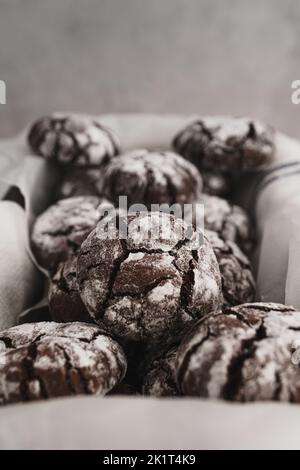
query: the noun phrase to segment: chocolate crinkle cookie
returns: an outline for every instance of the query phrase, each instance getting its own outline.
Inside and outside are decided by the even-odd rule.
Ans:
[[[104,331],[93,325],[75,322],[71,323],[59,324],[52,322],[25,324],[0,332],[0,404],[10,403],[81,394],[89,394],[104,395],[123,379],[126,371],[126,359],[121,346]]]
[[[200,195],[202,188],[202,179],[200,174],[196,167],[182,158],[181,156],[171,152],[152,152],[141,149],[122,155],[118,158],[113,160],[106,168],[102,182],[102,192],[106,197],[117,205],[119,202],[119,196],[127,196],[129,205],[138,203],[143,204],[150,210],[152,204],[172,204],[176,203],[181,204],[188,203],[192,201]]]
[[[95,168],[89,168],[85,169],[81,168],[76,168],[72,167],[66,172],[58,189],[56,195],[57,200],[63,199],[71,197],[84,196],[101,196],[99,189],[103,175],[103,167]]]
[[[77,252],[82,242],[101,218],[105,216],[109,211],[113,209],[113,205],[103,198],[83,196],[61,200],[49,208],[37,218],[32,230],[31,239],[31,244],[33,252],[36,257],[39,264],[44,268],[53,273],[59,263],[64,261],[71,255]]]
[[[241,207],[232,204],[226,200],[215,196],[211,196],[203,193],[198,200],[194,204],[190,206],[185,214],[187,218],[187,220],[192,221],[198,226],[200,222],[204,223],[204,229],[213,231],[217,233],[222,240],[235,242],[245,253],[251,252],[254,244],[254,225],[245,211]]]
[[[66,262],[59,264],[57,271],[51,280],[48,293],[48,300],[51,317],[54,321],[61,322],[69,322],[74,321],[91,322],[91,319],[80,297],[77,282],[77,258],[75,256],[69,258]]]
[[[273,400],[300,403],[300,384],[299,357],[295,353],[300,343],[300,312],[296,312],[293,308],[274,303],[249,303],[227,309],[224,313],[208,316],[203,321],[199,321],[183,340],[178,351],[176,366],[177,379],[183,394],[188,395],[212,398],[222,398],[227,400],[243,402],[263,400]]]
[[[82,244],[78,257],[77,278],[81,298],[95,323],[103,321],[112,332],[122,339],[152,343],[158,343],[163,337],[166,342],[182,331],[187,324],[207,313],[218,309],[222,298],[220,273],[217,261],[209,242],[198,232],[187,226],[183,221],[165,213],[151,212],[126,217],[127,234],[124,238],[119,228],[125,221],[121,215],[116,222],[114,214],[107,218],[106,225],[117,225],[110,237],[103,237],[103,219]]]
[[[255,284],[251,270],[251,265],[249,260],[247,257],[234,242],[222,240],[216,232],[206,230],[205,234],[212,246],[215,254],[218,261],[222,280],[223,306],[232,306],[248,302],[253,302],[255,298]]]
[[[159,351],[149,355],[144,362],[142,376],[143,374],[142,389],[143,394],[153,396],[176,396],[180,395],[176,381],[175,369],[175,365],[178,347],[178,345],[173,346],[168,348],[164,348]]]
[[[251,171],[263,168],[270,164],[273,160],[274,150],[274,132],[272,128],[257,121],[246,118],[220,117],[204,117],[190,124],[184,129],[174,138],[173,143],[175,150],[193,163],[200,169],[204,169],[221,172],[225,174],[235,173],[239,175],[243,172]]]
[[[113,157],[119,153],[119,146],[113,133],[107,128],[103,126],[93,118],[81,115],[54,113],[54,114],[43,116],[31,125],[28,135],[28,142],[34,153],[43,157],[48,160],[53,160],[65,164],[70,164],[82,167],[96,166],[105,164]]]

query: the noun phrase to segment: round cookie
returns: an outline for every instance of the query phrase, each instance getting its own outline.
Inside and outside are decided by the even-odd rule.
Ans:
[[[204,117],[190,124],[175,136],[173,142],[173,146],[178,153],[186,158],[196,165],[200,169],[204,169],[221,172],[225,174],[229,174],[233,173],[238,175],[243,172],[260,169],[266,167],[273,161],[274,149],[274,132],[272,128],[257,121],[246,118],[220,117]]]
[[[253,228],[250,220],[246,212],[239,206],[231,204],[226,200],[215,196],[211,196],[203,193],[200,198],[189,209],[185,214],[189,222],[190,218],[194,223],[199,224],[200,222],[204,222],[204,229],[216,232],[222,240],[236,243],[245,253],[249,253],[253,247],[254,241]]]
[[[248,302],[253,302],[255,298],[255,284],[251,270],[250,261],[234,242],[222,240],[216,233],[206,229],[205,234],[211,244],[219,264],[222,279],[223,307],[228,306],[232,306]]]
[[[300,402],[300,380],[299,363],[294,365],[293,356],[295,349],[300,343],[300,312],[296,312],[292,307],[273,303],[249,303],[227,309],[224,313],[209,316],[196,324],[184,338],[178,350],[176,369],[178,383],[183,394],[211,398],[222,398],[227,400],[243,402],[265,400]]]
[[[138,203],[143,204],[150,210],[152,204],[184,204],[192,201],[200,195],[202,188],[202,179],[196,167],[178,155],[171,152],[152,152],[141,149],[122,155],[118,158],[113,160],[106,168],[103,178],[101,192],[118,206],[119,196],[127,196],[129,205]]]
[[[70,164],[81,167],[96,166],[105,164],[113,157],[119,153],[119,147],[115,137],[110,130],[103,126],[93,118],[81,115],[71,114],[55,113],[40,118],[31,125],[28,135],[28,143],[34,153],[43,157],[48,160],[52,160],[65,164]]]
[[[175,369],[175,365],[178,347],[177,345],[170,348],[161,350],[159,353],[157,352],[148,358],[145,363],[143,369],[143,373],[142,390],[143,394],[153,396],[176,396],[180,395],[176,382]]]
[[[204,205],[204,227],[209,230],[217,232],[220,238],[226,241],[235,242],[246,254],[253,248],[253,228],[250,220],[246,212],[239,206],[231,204],[224,199],[203,194],[201,197],[201,201]]]
[[[103,322],[115,334],[124,340],[141,341],[147,343],[156,343],[162,340],[171,340],[189,323],[211,311],[218,310],[222,298],[220,273],[217,261],[209,242],[180,219],[176,219],[170,214],[154,212],[127,216],[127,238],[120,239],[121,235],[120,228],[116,228],[114,235],[106,239],[101,231],[103,220],[83,243],[79,252],[77,268],[77,278],[81,297],[94,322]],[[106,223],[113,223],[112,215],[106,218]],[[119,225],[125,221],[119,220]]]
[[[103,167],[85,169],[73,167],[68,170],[63,179],[57,191],[57,198],[58,200],[67,198],[71,197],[84,196],[96,196],[100,197],[101,195],[99,192],[99,182],[103,176]]]
[[[41,266],[52,272],[60,262],[64,261],[72,254],[76,253],[82,242],[97,223],[107,212],[113,209],[113,205],[103,198],[82,196],[62,200],[53,205],[49,208],[36,219],[31,236],[31,243],[33,252]]]
[[[0,332],[0,342],[2,346],[0,354],[0,404],[4,404],[80,394],[87,394],[104,395],[123,379],[126,371],[126,359],[123,351],[119,344],[104,331],[93,325],[75,322],[71,323],[59,324],[52,322],[25,324]]]
[[[66,262],[59,264],[57,271],[51,280],[48,293],[48,299],[51,318],[57,322],[70,322],[74,321],[91,322],[91,319],[80,297],[77,282],[77,258],[74,256],[69,258]]]

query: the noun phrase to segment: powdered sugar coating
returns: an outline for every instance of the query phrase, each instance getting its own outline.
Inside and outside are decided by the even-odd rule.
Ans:
[[[202,179],[196,167],[175,153],[169,152],[151,152],[144,149],[140,149],[120,156],[118,159],[114,159],[106,168],[100,189],[100,191],[117,205],[119,196],[127,196],[129,205],[138,203],[143,204],[149,209],[152,204],[172,204],[176,203],[183,204],[188,203],[195,199],[201,192],[202,188]]]
[[[82,196],[80,197],[69,198],[59,201],[50,207],[36,219],[32,232],[31,239],[33,251],[38,261],[42,266],[50,271],[54,270],[60,262],[64,261],[71,255],[76,253],[82,242],[103,216],[113,209],[113,205],[103,198],[99,198],[90,196]]]
[[[37,154],[47,159],[57,161],[64,164],[70,164],[81,167],[98,166],[107,163],[111,158],[119,153],[119,146],[113,133],[94,119],[85,116],[73,114],[54,113],[40,118],[32,124],[28,134],[28,142],[32,150]]]
[[[25,324],[0,332],[0,338],[6,345],[6,350],[0,354],[0,404],[41,399],[78,394],[89,394],[104,395],[123,379],[126,371],[126,359],[123,351],[119,344],[104,331],[96,326],[77,322],[61,324],[42,322],[31,324]]]
[[[123,240],[98,238],[97,227],[82,244],[78,259],[77,272],[80,295],[94,322],[104,322],[119,338],[155,343],[165,338],[169,340],[182,331],[187,324],[207,313],[218,309],[221,301],[221,285],[220,274],[216,258],[210,245],[206,239],[200,244],[194,231],[194,239],[182,238],[172,239],[168,244],[166,239],[137,238],[129,236]],[[150,222],[154,213],[145,213],[139,216],[141,226]],[[174,217],[167,214],[155,214],[166,221],[175,223]],[[132,222],[136,222],[136,216],[130,216],[129,228]],[[184,227],[184,222],[179,218],[176,223]],[[158,221],[154,218],[154,224]]]
[[[190,124],[175,136],[173,141],[173,145],[176,151],[192,162],[200,169],[206,169],[221,172],[227,174],[231,173],[240,174],[244,172],[263,168],[271,163],[273,159],[274,149],[274,131],[268,126],[263,124],[258,121],[245,118],[221,117],[205,117]]]
[[[224,298],[223,307],[227,306],[231,306],[253,301],[255,297],[255,284],[251,270],[250,262],[246,255],[242,252],[234,242],[222,240],[216,232],[206,230],[205,233],[213,248],[215,254],[218,261],[221,274],[223,298]]]
[[[270,400],[300,402],[300,379],[299,364],[293,364],[292,359],[295,344],[300,344],[300,312],[296,312],[293,308],[279,304],[265,303],[249,303],[227,309],[218,315],[210,316],[199,322],[186,336],[182,342],[178,351],[176,366],[177,379],[182,392],[187,395],[224,399],[243,402],[261,400]]]

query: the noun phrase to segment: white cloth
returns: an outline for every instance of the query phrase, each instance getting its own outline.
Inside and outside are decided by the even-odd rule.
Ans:
[[[168,450],[181,449],[300,449],[300,409],[298,405],[277,404],[273,403],[235,404],[183,398],[171,399],[162,399],[135,397],[111,397],[107,398],[87,397],[76,397],[22,405],[7,406],[0,411],[0,449],[162,449]]]
[[[0,330],[14,326],[17,322],[19,316],[24,309],[30,306],[33,302],[37,301],[37,296],[41,294],[41,276],[37,269],[32,262],[27,249],[27,230],[25,213],[22,208],[13,202],[5,201],[0,202],[0,219],[1,223],[0,240]]]
[[[273,166],[274,170],[268,172],[258,187],[258,194],[252,194],[256,201],[256,220],[259,237],[259,262],[257,280],[258,289],[262,300],[279,302],[294,306],[300,310],[300,251],[299,247],[300,241],[300,143],[279,133],[276,137],[276,148],[275,161]]]

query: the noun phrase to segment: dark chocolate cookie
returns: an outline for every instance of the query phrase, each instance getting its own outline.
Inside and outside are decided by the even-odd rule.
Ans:
[[[81,167],[96,166],[106,163],[114,156],[119,153],[119,147],[115,137],[111,131],[92,118],[80,115],[59,113],[55,113],[40,118],[31,125],[28,135],[28,142],[33,152],[49,160],[54,160],[64,164],[70,164]]]
[[[81,297],[94,322],[104,322],[119,338],[152,343],[159,342],[162,338],[171,339],[190,322],[210,312],[218,309],[222,298],[220,272],[216,258],[208,241],[181,220],[165,213],[154,212],[128,216],[128,232],[126,238],[120,239],[120,229],[116,228],[114,236],[106,239],[101,231],[103,220],[83,243],[78,256],[77,277]],[[108,223],[114,222],[112,216],[107,218]],[[117,220],[120,225],[123,220]]]
[[[206,230],[205,234],[212,246],[215,254],[218,261],[222,280],[222,289],[224,301],[222,306],[233,306],[248,302],[253,302],[255,298],[255,284],[251,270],[250,261],[234,242],[222,240],[216,232]]]
[[[75,322],[62,324],[44,322],[40,323],[25,324],[0,332],[0,342],[2,346],[0,354],[0,404],[10,403],[79,394],[89,394],[104,395],[114,387],[124,377],[126,370],[126,359],[123,351],[119,344],[104,331],[93,325]]]
[[[171,152],[150,152],[146,150],[137,150],[130,153],[122,155],[118,158],[113,160],[107,167],[104,174],[102,192],[106,197],[117,205],[119,201],[119,196],[127,196],[129,205],[137,203],[144,204],[149,210],[152,204],[172,204],[176,203],[180,204],[189,203],[200,195],[202,188],[202,179],[196,167],[178,155]]]
[[[104,167],[83,169],[84,168],[77,168],[71,167],[67,172],[63,178],[61,184],[58,188],[57,193],[57,198],[58,200],[67,198],[71,197],[84,196],[101,196],[99,190],[100,182],[103,176]]]
[[[183,394],[212,398],[221,398],[233,401],[245,402],[249,401],[266,400],[288,401],[300,403],[300,369],[293,356],[295,349],[300,343],[300,312],[296,312],[292,307],[271,303],[249,303],[230,308],[223,313],[206,317],[203,321],[199,321],[183,340],[178,351],[176,366],[178,383]]]
[[[77,282],[77,258],[74,256],[68,259],[65,263],[61,263],[58,268],[50,283],[48,295],[49,306],[51,317],[54,321],[61,322],[70,322],[74,321],[91,322],[91,319],[80,297]]]
[[[254,244],[254,225],[245,211],[239,206],[231,204],[226,200],[215,196],[211,196],[203,193],[186,214],[188,221],[191,213],[191,219],[199,225],[199,223],[204,222],[204,229],[216,232],[222,240],[235,242],[245,253],[251,252]]]
[[[143,376],[142,391],[144,395],[158,396],[176,396],[180,395],[176,381],[175,370],[175,365],[178,347],[179,346],[173,346],[170,348],[164,349],[149,356],[146,360],[143,369]]]
[[[103,198],[82,196],[62,200],[53,205],[38,217],[34,225],[31,236],[31,243],[34,254],[42,267],[52,272],[56,268],[59,263],[64,261],[71,255],[76,253],[82,242],[103,216],[109,211],[113,209],[113,205]]]
[[[220,117],[206,117],[190,124],[184,129],[174,138],[173,143],[175,150],[196,165],[200,170],[204,169],[221,172],[225,174],[233,173],[238,174],[247,171],[256,170],[265,167],[271,163],[273,159],[274,149],[274,132],[272,128],[257,121],[246,118]]]

